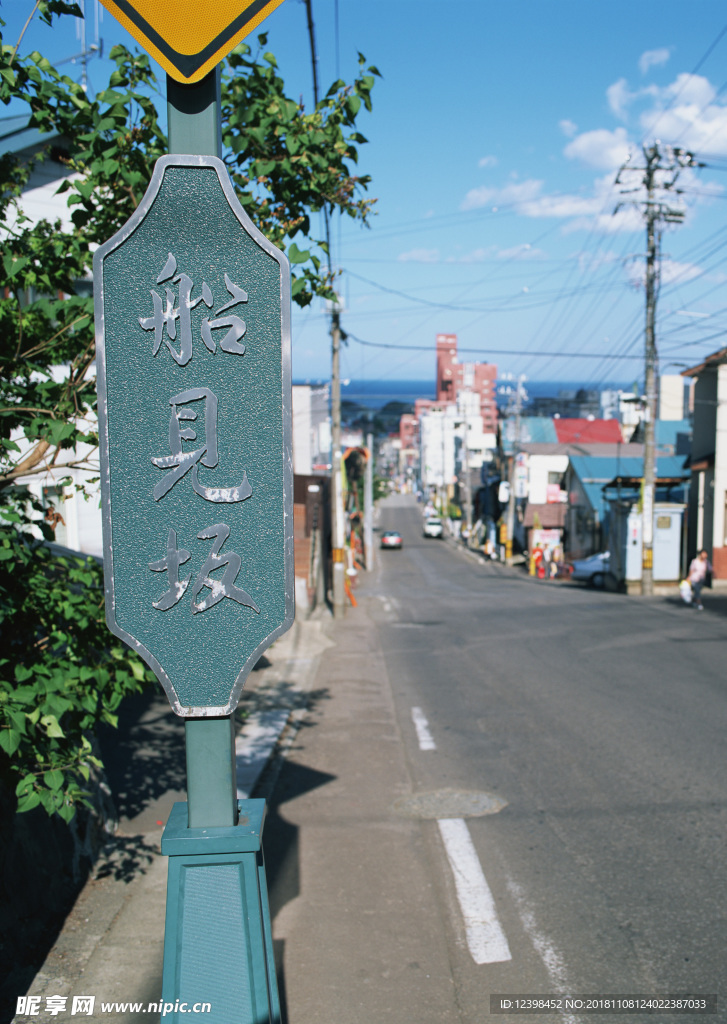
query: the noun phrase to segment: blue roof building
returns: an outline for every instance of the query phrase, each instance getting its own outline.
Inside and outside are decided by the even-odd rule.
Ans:
[[[566,479],[568,495],[568,513],[566,519],[566,541],[568,554],[572,557],[582,557],[604,548],[607,539],[610,513],[609,500],[618,497],[637,500],[640,492],[644,461],[642,456],[574,456],[570,458]],[[658,455],[656,462],[656,501],[686,503],[690,477],[690,469],[685,467],[686,458],[681,455]]]

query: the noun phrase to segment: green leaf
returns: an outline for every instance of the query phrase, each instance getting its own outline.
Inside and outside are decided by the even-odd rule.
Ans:
[[[0,729],[0,745],[7,755],[11,757],[19,747],[21,742],[21,736],[19,731],[12,729]]]
[[[76,808],[71,802],[65,802],[57,808],[57,812],[62,819],[67,823],[71,821],[75,814]]]
[[[18,797],[21,797],[34,789],[36,782],[35,775],[24,775],[17,784],[15,792]]]
[[[291,263],[296,264],[303,263],[310,259],[310,251],[303,251],[299,250],[295,242],[292,242],[287,251],[287,255]]]
[[[53,770],[45,773],[43,777],[45,783],[52,791],[59,791],[64,782],[64,772],[57,770]]]
[[[22,796],[18,798],[17,807],[18,812],[23,813],[31,810],[38,806],[41,801],[40,795],[37,791],[31,790],[26,793]]]
[[[133,659],[130,664],[130,667],[134,678],[140,682],[143,682],[146,676],[146,667],[139,659]]]
[[[49,738],[64,738],[64,733],[59,724],[55,715],[48,714],[41,717],[40,722]]]

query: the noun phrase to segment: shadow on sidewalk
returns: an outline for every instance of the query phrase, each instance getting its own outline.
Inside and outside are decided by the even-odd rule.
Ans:
[[[127,699],[120,707],[118,729],[104,728],[99,735],[99,743],[108,781],[119,818],[132,824],[148,807],[169,792],[184,792],[186,784],[184,721],[173,713],[160,687],[156,686]]]
[[[299,827],[288,822],[281,812],[281,805],[334,780],[336,776],[285,760],[278,771],[271,793],[265,792],[265,777],[261,781],[261,785],[255,792],[255,796],[264,796],[268,803],[267,817],[263,836],[263,842],[270,906],[271,920],[275,919],[284,906],[300,894]],[[284,940],[275,940],[274,947],[276,969],[283,1022],[288,1020],[285,979]]]

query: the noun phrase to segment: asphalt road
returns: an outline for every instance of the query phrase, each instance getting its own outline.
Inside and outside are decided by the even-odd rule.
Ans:
[[[713,608],[698,614],[671,598],[630,598],[574,585],[537,581],[422,535],[421,509],[411,498],[394,496],[383,503],[379,527],[403,532],[403,551],[381,551],[372,604],[414,792],[423,798],[424,816],[455,820],[449,839],[435,820],[423,820],[421,834],[439,893],[461,1021],[474,1024],[489,1017],[492,993],[520,997],[547,993],[630,996],[719,995],[718,1012],[707,1020],[727,1020],[727,775],[725,771],[727,623]],[[462,817],[477,799],[496,813]],[[642,1015],[610,1013],[600,1020],[643,1021]],[[692,1021],[705,1018],[689,1012],[669,1019]],[[473,868],[468,835],[483,875]],[[570,1019],[593,1020],[589,1013],[571,1012]]]

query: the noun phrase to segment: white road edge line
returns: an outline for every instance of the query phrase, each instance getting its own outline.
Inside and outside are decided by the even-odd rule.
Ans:
[[[436,750],[436,744],[431,734],[428,722],[420,706],[411,708],[411,714],[417,735],[420,750]]]
[[[454,878],[457,895],[464,921],[468,948],[476,964],[483,964],[510,961],[512,957],[505,935],[499,922],[493,898],[481,866],[465,820],[460,818],[438,819],[439,828]]]
[[[549,938],[540,930],[534,914],[526,900],[522,887],[508,877],[506,881],[508,890],[517,907],[519,915],[525,931],[531,940],[546,969],[555,992],[565,994],[572,990],[569,981],[564,959]],[[580,1018],[570,1015],[564,1015],[565,1024],[576,1024]]]

